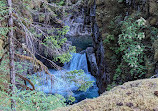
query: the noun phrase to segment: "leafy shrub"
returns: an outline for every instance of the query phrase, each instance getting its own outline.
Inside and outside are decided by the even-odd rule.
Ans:
[[[10,99],[14,99],[16,102],[16,110],[23,111],[21,110],[30,111],[43,111],[56,109],[57,107],[61,107],[66,106],[64,97],[60,95],[55,95],[49,94],[49,95],[42,92],[32,91],[25,90],[25,91],[16,90],[16,93],[11,96],[4,92],[0,91],[0,98],[1,96],[0,103],[1,103],[0,106],[0,110],[11,110],[10,105]]]

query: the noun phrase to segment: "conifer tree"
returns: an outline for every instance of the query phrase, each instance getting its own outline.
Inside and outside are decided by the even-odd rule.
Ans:
[[[13,41],[14,37],[13,28],[13,24],[12,9],[12,0],[8,0],[9,14],[9,18],[8,23],[10,30],[8,34],[9,40],[9,52],[10,66],[10,81],[11,85],[10,88],[13,95],[15,92],[15,72],[14,57],[14,39]],[[15,105],[16,103],[14,99],[12,99],[11,102],[11,109],[14,111],[15,111]]]

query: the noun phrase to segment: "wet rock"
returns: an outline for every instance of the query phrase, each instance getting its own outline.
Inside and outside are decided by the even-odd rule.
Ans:
[[[101,35],[100,30],[99,28],[96,19],[97,21],[96,13],[97,15],[96,11],[96,7],[97,7],[95,3],[95,2],[91,4],[90,13],[92,27],[92,31],[93,45],[94,51],[96,59],[97,67],[98,67],[98,71],[97,71],[98,73],[96,78],[97,80],[97,84],[99,88],[99,92],[100,94],[104,92],[105,91],[107,86],[110,82],[110,76],[107,72],[106,74],[107,69],[106,62],[104,54],[105,54],[105,50],[104,49]]]
[[[98,67],[96,61],[95,53],[94,52],[93,47],[89,47],[86,49],[86,53],[89,66],[90,71],[93,76],[97,76],[98,74]]]
[[[158,91],[156,91],[155,90],[154,95],[158,97]]]
[[[62,21],[64,22],[65,26],[69,26],[69,32],[66,34],[69,36],[82,36],[89,35],[90,37],[91,33],[91,28],[90,24],[86,24],[85,20],[86,21],[91,21],[86,19],[91,19],[88,17],[86,17],[86,11],[89,10],[83,7],[79,7],[79,6],[77,7],[75,8],[79,11],[75,11],[70,14],[67,16],[63,17],[63,20]]]
[[[86,50],[84,50],[79,53],[82,54],[86,53]]]

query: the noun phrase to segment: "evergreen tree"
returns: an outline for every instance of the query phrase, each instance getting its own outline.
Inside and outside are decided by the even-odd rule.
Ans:
[[[10,65],[10,80],[11,86],[10,87],[12,94],[15,94],[15,71],[14,56],[14,50],[15,52],[14,47],[14,42],[13,38],[14,40],[13,25],[13,19],[12,15],[13,17],[12,10],[12,0],[8,0],[9,14],[8,27],[9,25],[10,30],[8,35],[9,39],[9,51]],[[11,102],[11,109],[14,111],[15,111],[16,107],[15,108],[16,103],[14,99],[12,99]]]
[[[27,78],[27,75],[25,75],[31,64],[33,67],[35,72],[39,71],[43,71],[47,74],[53,79],[53,75],[50,74],[47,67],[39,60],[37,59],[35,55],[40,56],[46,60],[51,63],[54,68],[58,70],[62,68],[58,66],[52,61],[59,61],[63,63],[69,61],[71,57],[70,53],[75,51],[74,47],[70,46],[68,50],[64,51],[61,47],[66,43],[67,39],[63,36],[68,32],[68,27],[63,27],[63,25],[59,19],[56,14],[62,10],[60,9],[68,10],[81,3],[81,0],[75,4],[61,5],[57,3],[52,2],[51,4],[44,0],[14,0],[12,3],[12,0],[7,1],[3,0],[0,3],[0,23],[1,21],[0,28],[1,32],[0,33],[0,39],[2,39],[4,43],[3,50],[1,58],[0,65],[1,78],[0,79],[0,97],[7,97],[5,98],[0,98],[0,110],[23,110],[23,109],[31,111],[38,110],[50,110],[54,109],[58,107],[65,106],[65,100],[62,96],[58,95],[47,95],[42,92],[35,91],[35,87],[32,81]],[[86,81],[81,83],[77,82],[77,84],[80,84],[80,90],[86,90],[92,83]],[[73,71],[68,74],[68,77],[74,76],[74,72],[81,75],[80,71]],[[38,49],[42,48],[46,55],[41,55],[37,50]],[[59,24],[60,28],[54,27],[50,22],[52,19],[54,24]],[[8,75],[10,75],[10,91],[7,87],[9,86]],[[31,88],[27,86],[26,82],[27,82],[33,87]],[[71,78],[66,78],[72,81],[78,81]],[[9,71],[7,70],[8,62],[10,67]],[[9,51],[9,62],[7,57],[8,53]],[[53,55],[51,59],[47,59],[51,55]],[[11,100],[11,108],[9,103],[7,102]],[[71,100],[75,100],[71,96]]]

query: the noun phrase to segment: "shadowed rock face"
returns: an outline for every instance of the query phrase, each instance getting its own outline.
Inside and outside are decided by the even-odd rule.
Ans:
[[[89,65],[89,70],[93,76],[97,77],[98,75],[98,67],[96,61],[96,59],[93,47],[89,47],[86,49],[87,61]]]
[[[139,80],[131,82],[124,83],[123,85],[115,87],[110,91],[104,92],[100,97],[93,99],[87,99],[81,102],[68,107],[60,108],[54,111],[119,111],[157,111],[158,109],[158,79],[145,79],[143,80]]]
[[[118,16],[122,15],[121,16],[123,17],[119,19],[118,18],[116,22],[118,22],[123,21],[125,16],[132,15],[132,16],[138,12],[142,13],[142,17],[143,17],[147,20],[149,24],[155,27],[158,27],[158,18],[157,20],[158,14],[158,4],[156,0],[124,0],[124,2],[119,2],[116,0],[89,0],[90,13],[92,25],[92,29],[93,37],[92,35],[93,40],[93,44],[94,52],[96,57],[96,61],[98,69],[99,70],[95,72],[99,74],[95,74],[93,75],[99,75],[97,76],[96,77],[98,81],[99,93],[101,93],[105,91],[108,84],[112,82],[116,67],[117,68],[118,63],[114,61],[111,57],[114,56],[118,58],[119,58],[111,48],[110,50],[110,47],[116,45],[116,42],[108,44],[103,44],[102,40],[103,41],[106,37],[107,39],[107,33],[109,33],[113,31],[109,28],[111,20]],[[148,74],[150,78],[152,73],[152,76],[154,71],[155,70],[150,71],[150,67],[149,69]],[[155,47],[155,53],[154,55],[156,61],[157,59],[157,50]],[[115,38],[117,38],[119,33],[118,31],[117,33]],[[151,66],[154,70],[154,66],[155,65]],[[95,69],[96,68],[92,69],[95,70]]]
[[[75,46],[76,46],[76,52],[80,52],[84,50],[86,50],[87,47],[92,47],[92,37],[90,36],[68,36],[67,39],[72,42],[72,45]]]
[[[158,61],[158,40],[156,40],[153,45],[154,47],[155,53],[154,57],[155,61]]]
[[[106,89],[107,85],[110,81],[109,79],[109,75],[107,74],[106,73],[106,63],[104,57],[104,52],[105,54],[102,42],[102,38],[99,31],[99,28],[96,21],[96,1],[94,0],[90,7],[90,15],[91,19],[92,33],[93,44],[93,48],[95,55],[96,59],[97,67],[97,70],[95,75],[98,75],[96,76],[97,82],[97,84],[99,88],[99,93],[103,93]],[[96,70],[96,69],[92,69],[92,70]]]

